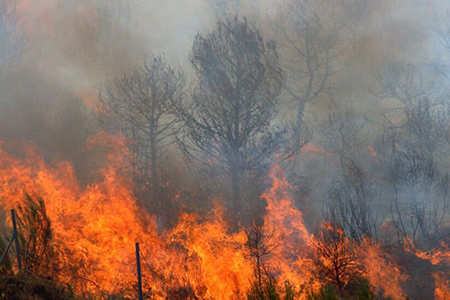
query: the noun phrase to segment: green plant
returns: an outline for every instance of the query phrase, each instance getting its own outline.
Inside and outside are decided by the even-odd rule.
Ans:
[[[265,280],[260,283],[257,279],[253,284],[251,289],[250,290],[247,294],[247,299],[250,300],[279,300],[280,298],[278,294],[276,292],[276,288],[275,284],[273,280]]]
[[[338,290],[335,285],[331,284],[324,286],[318,291],[310,291],[307,297],[308,300],[377,300],[377,298],[371,289],[369,283],[365,278],[357,282],[352,282],[356,285],[349,285],[347,290],[341,291]],[[349,287],[352,286],[352,288]]]
[[[294,300],[295,298],[295,292],[293,286],[288,282],[285,283],[285,288],[283,300]]]
[[[333,285],[327,285],[323,287],[317,292],[315,292],[312,290],[308,293],[307,298],[309,300],[338,300],[339,298],[338,293],[339,295],[339,293]]]
[[[356,288],[356,292],[355,299],[362,300],[376,300],[376,296],[375,295],[370,288],[369,281],[364,279],[358,284]]]
[[[273,278],[269,278],[263,280],[261,285],[259,280],[255,280],[250,290],[247,294],[247,299],[250,300],[295,300],[295,292],[292,286],[287,282],[285,283],[283,289],[279,287],[276,282]]]

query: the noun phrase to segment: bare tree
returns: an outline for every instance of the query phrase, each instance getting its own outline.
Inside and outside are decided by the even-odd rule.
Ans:
[[[317,254],[317,262],[319,274],[323,279],[332,283],[341,291],[342,291],[352,277],[356,272],[356,262],[357,258],[354,246],[350,240],[345,235],[342,229],[334,227],[329,224],[326,224],[320,228],[315,241],[315,246]]]
[[[378,209],[375,204],[379,193],[378,192],[375,184],[369,179],[369,175],[355,161],[349,160],[345,166],[345,171],[342,176],[342,180],[335,182],[328,192],[327,200],[325,206],[325,218],[329,220],[334,227],[341,228],[348,237],[360,243],[364,237],[377,238],[377,215]]]
[[[389,203],[390,221],[400,244],[406,238],[411,238],[415,241],[434,241],[445,229],[445,223],[448,219],[449,195],[448,185],[449,169],[448,161],[449,141],[448,129],[450,116],[447,104],[436,97],[432,101],[426,96],[432,96],[434,92],[430,84],[425,84],[414,75],[408,76],[404,73],[399,73],[393,77],[399,81],[385,82],[384,89],[388,98],[397,101],[400,105],[390,110],[391,116],[385,118],[389,121],[378,150],[380,162],[383,168],[385,182],[389,188],[385,188]]]
[[[346,161],[361,144],[362,140],[360,134],[366,123],[362,118],[358,118],[354,112],[350,108],[342,109],[337,108],[335,104],[331,103],[328,107],[327,118],[325,122],[320,129],[320,137],[321,143],[327,152],[333,153],[335,155],[339,158],[339,163],[342,171],[345,171],[345,165]]]
[[[379,124],[389,131],[398,130],[405,125],[405,121],[409,114],[415,115],[420,114],[424,117],[428,113],[437,108],[443,109],[443,113],[447,111],[445,99],[441,93],[440,87],[439,76],[436,72],[431,72],[430,66],[425,66],[406,64],[392,64],[382,66],[375,75],[376,88],[370,92],[375,98],[380,106],[383,122]],[[439,120],[443,119],[439,116]]]
[[[409,64],[390,64],[381,67],[379,71],[375,74],[375,78],[378,85],[377,90],[372,92],[379,100],[397,100],[399,105],[408,106],[412,105],[420,100],[425,98],[432,99],[435,91],[435,82],[434,77],[425,76],[424,71],[417,66]]]
[[[241,200],[242,186],[248,175],[265,173],[272,157],[280,149],[282,133],[273,123],[277,110],[278,99],[283,85],[283,74],[278,65],[278,59],[274,42],[265,42],[258,29],[248,24],[247,19],[233,18],[218,22],[214,30],[206,35],[198,34],[195,39],[190,56],[190,60],[198,78],[198,84],[189,101],[185,99],[177,105],[178,116],[183,120],[184,126],[179,138],[181,149],[190,159],[198,163],[204,169],[208,169],[210,174],[225,175],[231,184],[231,198],[233,210],[237,216],[241,210]]]
[[[432,158],[425,153],[417,150],[406,145],[393,142],[386,177],[387,182],[390,184],[392,192],[391,201],[391,219],[397,234],[400,243],[406,238],[411,237],[414,242],[421,240],[432,241],[440,236],[439,235],[445,228],[445,222],[448,218],[450,194],[450,183],[448,174],[442,174],[438,171]]]
[[[400,123],[400,128],[406,133],[408,139],[404,141],[411,147],[413,147],[419,151],[426,153],[427,156],[432,157],[439,162],[445,160],[449,153],[450,132],[449,134],[450,124],[449,125],[450,116],[450,107],[446,104],[437,104],[433,105],[429,99],[420,99],[416,103],[405,108],[404,115],[404,121]]]
[[[263,277],[269,272],[265,264],[264,260],[279,246],[281,242],[275,234],[274,230],[270,230],[264,226],[262,219],[261,221],[254,221],[251,226],[247,230],[247,244],[246,244],[250,254],[250,256],[254,258],[256,262],[256,274],[257,280],[261,290],[263,286]]]
[[[279,272],[275,266],[269,264],[267,260],[280,245],[282,243],[283,237],[276,230],[265,225],[263,219],[256,219],[252,223],[246,231],[247,237],[247,241],[246,245],[250,256],[256,261],[256,279],[248,292],[247,290],[247,300],[253,300],[276,299],[282,299],[291,300],[295,299],[295,293],[293,288],[288,281],[285,282],[282,290],[277,282],[276,277]]]
[[[133,174],[139,190],[144,191],[151,187],[154,202],[161,196],[161,172],[160,160],[166,148],[174,141],[173,137],[176,121],[172,114],[173,104],[182,96],[185,82],[183,73],[169,66],[163,57],[159,56],[149,58],[143,67],[124,75],[112,84],[108,85],[99,93],[98,116],[103,128],[117,130],[123,133],[129,142],[128,146],[133,154],[134,161],[132,162]]]
[[[338,47],[340,26],[333,26],[331,22],[332,18],[324,8],[329,5],[323,0],[289,0],[280,7],[278,16],[272,27],[283,52],[284,65],[289,75],[285,84],[285,90],[291,97],[296,107],[296,126],[299,131],[303,125],[303,118],[306,105],[312,102],[322,94],[328,92],[330,80],[338,70],[336,66],[340,53]],[[297,137],[296,143],[301,142]]]
[[[449,168],[448,162],[449,140],[449,108],[444,98],[440,96],[440,85],[438,77],[425,66],[397,64],[382,67],[382,72],[377,74],[378,90],[373,94],[385,104],[382,112],[386,125],[384,134],[379,152],[382,160],[385,182],[390,188],[386,189],[389,194],[391,221],[399,243],[406,238],[411,238],[415,241],[432,241],[438,237],[444,229],[448,214],[449,199],[448,188],[448,180]]]

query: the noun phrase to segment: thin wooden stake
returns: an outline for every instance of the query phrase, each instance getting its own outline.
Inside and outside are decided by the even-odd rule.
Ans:
[[[136,243],[136,256],[137,268],[138,284],[139,296],[139,300],[143,300],[142,283],[141,271],[140,256],[139,243]]]

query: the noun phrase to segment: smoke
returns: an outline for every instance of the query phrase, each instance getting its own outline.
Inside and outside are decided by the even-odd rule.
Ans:
[[[2,67],[0,86],[0,139],[8,141],[30,141],[36,144],[49,160],[68,159],[83,166],[83,148],[90,131],[95,130],[92,125],[92,105],[97,93],[98,86],[112,80],[142,63],[146,54],[164,54],[175,64],[185,64],[189,47],[196,32],[211,20],[207,4],[200,1],[190,1],[189,5],[184,1],[169,2],[165,1],[97,1],[21,0],[13,1],[1,0],[0,22],[2,51],[1,55]]]
[[[349,151],[344,155],[360,162],[370,188],[382,187],[388,189],[382,168],[390,165],[380,157],[389,152],[381,144],[386,123],[385,111],[402,105],[395,100],[389,102],[380,100],[380,79],[396,80],[411,79],[408,83],[427,85],[432,80],[435,99],[446,100],[450,49],[442,40],[442,33],[449,32],[450,1],[444,0],[157,0],[0,0],[0,141],[7,141],[5,149],[9,154],[26,157],[26,145],[33,144],[39,149],[46,162],[55,165],[62,160],[71,162],[80,183],[87,184],[97,180],[103,153],[86,147],[86,142],[98,129],[94,115],[94,105],[99,87],[112,82],[124,73],[142,65],[146,56],[163,54],[170,64],[181,67],[186,73],[188,84],[195,81],[188,57],[195,35],[212,30],[216,20],[230,14],[246,17],[261,30],[264,38],[282,44],[282,36],[274,30],[274,25],[284,20],[279,12],[285,3],[292,1],[302,1],[309,4],[308,9],[318,9],[318,15],[325,14],[323,26],[329,32],[339,26],[338,57],[335,66],[337,72],[329,81],[328,89],[305,106],[305,119],[313,132],[313,138],[300,155],[300,164],[286,167],[289,179],[296,188],[294,195],[301,211],[308,211],[304,216],[307,227],[313,228],[322,219],[322,204],[330,187],[352,190],[354,182],[340,182],[344,167],[340,166],[339,150]],[[171,217],[180,211],[207,211],[211,204],[209,197],[215,189],[198,192],[198,179],[174,150],[166,171],[176,184],[197,187],[176,194],[177,207],[167,204],[161,209],[168,211]],[[346,137],[356,144],[349,149],[334,138],[339,135],[339,121],[330,126],[332,118],[344,114],[350,121],[342,126],[348,134],[355,132],[354,137]],[[284,92],[278,120],[282,123],[295,118],[296,108],[292,105],[292,96]],[[285,67],[296,63],[296,56],[282,47],[278,47],[280,59]],[[377,190],[373,199],[388,208],[390,197]],[[424,185],[433,191],[423,197],[424,202],[433,197],[437,187]],[[397,77],[396,70],[412,72],[407,79]],[[406,152],[397,151],[402,155],[400,162],[409,167]],[[388,218],[383,215],[379,219],[379,224]],[[5,213],[0,209],[0,220]]]
[[[268,39],[278,39],[270,24],[277,21],[276,12],[285,0],[270,1],[266,0],[221,1],[217,0],[168,1],[110,0],[21,0],[13,1],[1,0],[2,6],[9,6],[9,12],[14,8],[14,25],[24,35],[16,40],[14,31],[4,33],[0,36],[2,43],[21,56],[2,56],[8,62],[3,66],[0,88],[0,140],[15,140],[32,141],[41,149],[48,160],[69,159],[83,174],[87,161],[84,144],[91,131],[95,130],[92,124],[92,104],[96,97],[98,85],[109,82],[124,72],[142,64],[146,54],[164,54],[172,64],[179,65],[190,74],[188,56],[195,33],[209,31],[217,18],[229,12],[245,16],[262,29],[263,35]],[[405,0],[355,1],[347,0],[347,9],[334,13],[326,26],[355,22],[356,27],[344,26],[340,43],[347,46],[338,64],[342,71],[332,79],[330,91],[338,107],[350,107],[362,118],[370,110],[373,120],[379,120],[379,108],[374,105],[371,91],[375,85],[374,76],[382,64],[413,64],[420,69],[429,69],[430,57],[443,51],[436,35],[437,21],[450,6],[446,1]],[[307,108],[307,115],[313,129],[321,124],[325,118],[330,98],[329,94],[324,94]],[[7,28],[11,19],[3,14],[0,27]],[[332,12],[336,3],[331,0],[326,4]],[[289,61],[289,56],[281,50],[280,58]],[[378,127],[370,125],[368,131],[377,131]],[[352,48],[357,47],[357,55]]]

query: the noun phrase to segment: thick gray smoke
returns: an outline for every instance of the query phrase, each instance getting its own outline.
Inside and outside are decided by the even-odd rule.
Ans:
[[[88,149],[85,142],[106,123],[133,136],[128,139],[133,161],[122,169],[130,169],[139,203],[157,218],[162,228],[173,226],[180,211],[202,213],[212,209],[214,200],[221,199],[226,211],[232,229],[253,222],[265,212],[266,202],[259,197],[267,186],[269,167],[274,160],[285,169],[297,205],[308,228],[312,231],[326,220],[359,243],[367,236],[380,244],[401,245],[407,238],[431,247],[450,242],[450,104],[449,99],[450,59],[450,0],[0,0],[0,146],[15,156],[22,156],[28,144],[35,144],[49,165],[62,161],[70,161],[81,184],[89,184],[99,178],[98,166],[104,162],[102,149]],[[406,260],[400,263],[411,276],[409,292],[419,299],[431,299],[434,285],[430,271]],[[161,104],[156,123],[147,111],[170,98],[169,108]],[[301,146],[301,150],[285,157],[283,150]],[[259,29],[266,43],[262,43],[255,27]],[[152,129],[163,127],[158,136]],[[197,32],[196,47],[191,51]],[[216,27],[218,19],[226,20]],[[406,251],[398,256],[408,258]],[[0,219],[5,217],[0,208]]]
[[[208,3],[190,1],[189,6],[183,1],[170,4],[164,1],[105,1],[1,0],[0,5],[1,73],[0,92],[0,140],[34,142],[43,152],[47,159],[68,159],[74,162],[76,167],[82,171],[85,159],[83,151],[85,140],[92,129],[92,110],[98,86],[105,83],[143,63],[146,54],[164,54],[175,63],[185,63],[190,45],[196,32],[211,20]]]
[[[211,0],[154,0],[150,1],[138,0],[0,0],[1,75],[0,90],[0,140],[22,140],[35,142],[49,160],[62,158],[72,160],[79,172],[83,172],[85,161],[83,150],[85,140],[92,129],[92,110],[99,86],[142,64],[147,54],[164,54],[171,64],[180,66],[187,72],[188,81],[193,80],[188,57],[195,33],[208,31],[218,18],[230,13],[245,17],[261,29],[264,37],[279,42],[279,54],[286,67],[295,59],[283,46],[280,34],[276,31],[277,25],[283,23],[283,6],[296,1],[243,0],[239,1]],[[299,1],[322,17],[325,31],[341,26],[337,43],[339,48],[335,69],[340,71],[329,80],[328,89],[305,106],[305,118],[314,132],[313,143],[320,144],[320,126],[326,121],[328,108],[351,108],[359,118],[370,121],[363,131],[372,134],[380,130],[377,123],[383,120],[376,97],[378,86],[376,79],[389,66],[413,66],[418,73],[431,74],[445,69],[446,49],[440,41],[440,32],[445,31],[448,1],[402,0],[387,0],[371,1],[359,0],[337,1]],[[294,118],[293,109],[280,108],[279,119],[286,120],[285,115]],[[290,107],[291,96],[285,92],[286,107]],[[312,171],[320,170],[305,163],[303,167]]]
[[[251,0],[241,1],[198,0],[192,1],[143,1],[135,0],[93,1],[32,0],[8,1],[2,0],[2,14],[11,14],[12,6],[17,5],[13,15],[2,18],[1,27],[17,26],[21,36],[20,46],[15,45],[15,37],[11,38],[7,28],[1,33],[2,44],[12,49],[21,48],[20,60],[16,63],[17,55],[4,57],[10,67],[3,70],[1,112],[7,114],[2,116],[2,138],[12,138],[5,131],[23,129],[12,137],[34,137],[38,135],[28,133],[29,127],[35,130],[44,130],[58,110],[74,99],[93,99],[97,85],[113,78],[125,70],[142,63],[145,53],[165,54],[172,63],[179,64],[188,69],[187,57],[195,34],[199,31],[206,31],[218,16],[223,16],[225,12],[236,12],[242,16],[247,16],[261,27],[266,38],[278,39],[273,34],[270,23],[276,22],[275,11],[284,4],[282,0],[274,1]],[[335,18],[353,18],[360,24],[354,32],[346,32],[342,39],[355,38],[361,50],[356,57],[351,57],[353,53],[349,51],[342,57],[357,65],[357,72],[352,73],[346,72],[335,86],[344,99],[348,84],[354,85],[361,78],[361,71],[370,76],[381,63],[427,64],[427,58],[438,53],[436,36],[437,20],[442,17],[448,6],[447,1],[383,1],[349,1],[348,15],[334,14]],[[354,9],[363,2],[367,2],[367,11]],[[329,21],[335,23],[347,21],[338,19]],[[364,90],[368,84],[358,82]],[[330,8],[339,4],[329,1]],[[11,22],[11,18],[17,18],[17,22]],[[14,68],[9,65],[14,59]],[[354,100],[359,103],[362,99]]]

